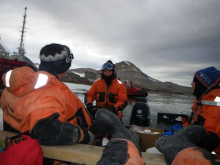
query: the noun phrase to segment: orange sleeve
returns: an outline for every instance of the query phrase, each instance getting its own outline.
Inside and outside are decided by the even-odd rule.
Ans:
[[[87,92],[86,95],[86,99],[85,104],[87,105],[89,103],[93,103],[93,102],[95,98],[96,91],[96,87],[97,81],[93,83],[91,87]]]
[[[211,165],[211,161],[205,158],[204,155],[204,149],[202,152],[199,148],[191,147],[193,148],[188,148],[184,149],[178,153],[174,160],[173,159],[172,165],[202,165],[202,164],[205,165]],[[211,153],[210,154],[211,156]]]
[[[123,107],[128,98],[127,97],[127,91],[123,84],[120,84],[120,87],[118,93],[117,101],[114,105],[116,109],[117,112],[119,108],[119,107]]]

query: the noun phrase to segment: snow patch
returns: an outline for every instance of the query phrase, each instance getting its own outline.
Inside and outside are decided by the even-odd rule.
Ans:
[[[85,77],[85,73],[80,73],[72,71],[70,72],[74,72],[73,73],[80,76],[81,77]]]
[[[150,77],[147,78],[152,81],[159,82],[159,81]]]
[[[126,64],[130,66],[129,62],[128,61],[124,61]]]

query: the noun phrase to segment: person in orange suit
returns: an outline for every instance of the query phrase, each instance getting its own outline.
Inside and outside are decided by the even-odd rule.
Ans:
[[[87,108],[91,114],[93,118],[95,118],[95,114],[100,108],[104,108],[109,110],[112,113],[116,114],[121,121],[122,122],[123,113],[123,109],[128,105],[127,99],[127,91],[122,82],[118,80],[118,78],[116,72],[115,66],[111,60],[106,61],[102,66],[102,71],[101,78],[95,81],[87,92],[84,98],[84,102]],[[94,144],[98,146],[103,145],[103,139],[107,138],[108,140],[110,137],[105,130],[103,131],[100,130],[98,125],[95,124],[92,128],[91,130],[92,132],[95,136],[95,140]],[[97,107],[95,110],[92,102],[96,101],[96,105]]]
[[[134,82],[132,81],[130,81],[130,88],[133,88],[134,84]]]
[[[216,157],[219,157],[220,151],[220,71],[215,68],[214,66],[202,69],[195,72],[193,81],[191,84],[193,88],[193,94],[196,98],[194,101],[192,108],[192,112],[188,121],[183,124],[183,126],[194,125],[200,125],[204,127],[206,131],[206,137],[198,146],[203,148],[211,152],[214,151],[217,153]]]
[[[113,113],[115,113],[122,121],[123,114],[123,110],[128,104],[127,99],[127,93],[126,89],[121,81],[119,81],[116,72],[115,66],[111,60],[108,60],[107,62],[102,65],[102,71],[101,78],[95,81],[87,92],[85,96],[84,102],[91,114],[93,114],[91,106],[92,107],[93,105],[93,101],[96,100],[96,105],[107,109]]]
[[[33,138],[37,139],[40,144],[45,145],[63,145],[79,143],[92,144],[94,140],[94,135],[89,130],[93,123],[91,116],[77,96],[64,84],[61,81],[70,67],[73,59],[73,55],[68,46],[57,44],[49,44],[42,48],[39,55],[41,63],[40,62],[39,71],[35,71],[31,68],[27,66],[11,70],[4,74],[2,78],[4,84],[6,88],[4,90],[1,97],[1,101],[3,113],[4,129],[5,131],[20,132],[27,132]]]

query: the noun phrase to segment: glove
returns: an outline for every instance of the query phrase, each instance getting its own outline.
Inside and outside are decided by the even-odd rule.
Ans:
[[[92,109],[93,105],[92,103],[88,103],[86,106],[89,111],[91,111],[93,108]]]
[[[110,111],[115,114],[118,114],[116,112],[116,108],[113,106],[112,105],[109,109],[109,111]]]
[[[206,132],[206,136],[204,140],[200,143],[199,142],[198,146],[207,150],[211,152],[215,149],[217,148],[220,143],[220,139],[216,133],[212,132],[208,131],[210,132]]]
[[[79,143],[86,144],[92,145],[95,139],[95,136],[89,131],[84,127],[81,127],[82,130],[84,134],[84,137],[83,140]]]

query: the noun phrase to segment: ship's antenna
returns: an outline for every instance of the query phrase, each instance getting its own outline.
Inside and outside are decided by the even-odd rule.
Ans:
[[[24,56],[24,52],[25,54],[24,50],[25,52],[23,45],[24,31],[25,33],[24,29],[25,31],[26,16],[26,13],[27,7],[25,7],[25,12],[23,18],[24,16],[23,23],[21,34],[21,40],[18,54]]]

